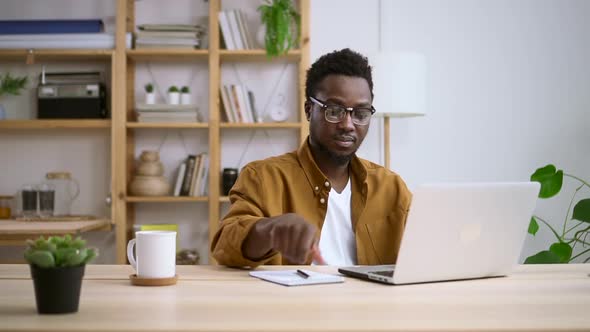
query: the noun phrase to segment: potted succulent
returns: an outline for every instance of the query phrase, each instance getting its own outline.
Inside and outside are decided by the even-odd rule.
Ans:
[[[287,53],[289,49],[295,47],[298,43],[300,32],[301,20],[300,15],[295,9],[292,0],[266,0],[265,4],[259,6],[258,10],[261,14],[261,20],[262,24],[257,34],[257,40],[262,45],[262,40],[268,56],[272,57]]]
[[[180,91],[181,92],[180,99],[180,103],[183,105],[189,105],[191,102],[191,98],[190,91],[188,86],[183,86]]]
[[[69,235],[62,236],[53,236],[46,239],[41,237],[36,240],[27,240],[27,247],[24,253],[24,257],[29,264],[34,285],[37,309],[38,313],[43,314],[66,313],[77,312],[79,303],[80,291],[86,264],[97,256],[97,249],[86,248],[86,241],[79,237],[74,239]]]
[[[155,97],[154,88],[152,83],[149,83],[144,86],[146,94],[145,97],[145,103],[148,104],[155,104]]]
[[[174,85],[173,85],[169,87],[168,92],[168,103],[174,105],[178,105],[179,103],[180,97],[180,93],[178,87]]]
[[[20,90],[24,89],[28,81],[28,76],[18,77],[13,77],[8,72],[3,76],[0,75],[0,97],[5,94],[18,95],[20,94]],[[0,120],[6,119],[6,112],[4,108],[0,102]]]

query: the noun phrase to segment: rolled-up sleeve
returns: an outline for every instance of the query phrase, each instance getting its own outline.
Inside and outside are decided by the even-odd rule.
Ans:
[[[264,206],[269,203],[265,197],[264,186],[261,179],[253,166],[247,165],[241,172],[239,177],[229,194],[231,203],[230,212],[223,218],[211,244],[211,249],[212,255],[220,265],[247,267],[256,267],[263,264],[280,264],[280,255],[276,252],[272,251],[258,261],[253,261],[244,257],[242,250],[243,243],[248,234],[257,221],[265,217],[269,217],[268,212],[264,210]]]

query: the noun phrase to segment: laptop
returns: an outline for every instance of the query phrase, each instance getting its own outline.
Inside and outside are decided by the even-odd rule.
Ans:
[[[413,197],[400,247],[396,265],[341,267],[338,271],[346,276],[395,285],[504,276],[508,275],[518,261],[526,236],[529,223],[535,207],[540,187],[539,182],[517,182],[515,183],[475,183],[422,185],[413,192]]]

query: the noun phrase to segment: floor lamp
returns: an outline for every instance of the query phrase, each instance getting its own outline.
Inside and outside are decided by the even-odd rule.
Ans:
[[[422,116],[426,115],[426,64],[425,57],[419,53],[401,52],[379,52],[369,56],[369,60],[372,70],[374,98],[373,103],[376,110],[375,117],[382,117],[384,134],[383,140],[384,154],[384,167],[390,170],[390,119]]]

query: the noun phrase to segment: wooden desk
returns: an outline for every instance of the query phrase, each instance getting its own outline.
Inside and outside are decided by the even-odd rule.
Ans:
[[[131,286],[127,278],[131,270],[129,266],[88,265],[86,277],[83,283],[80,311],[74,315],[36,315],[34,292],[27,265],[0,265],[0,331],[272,331],[550,331],[590,331],[590,264],[580,265],[557,265],[521,266],[511,277],[403,286],[390,286],[349,279],[340,284],[294,287],[279,286],[249,277],[246,271],[214,266],[178,266],[179,279],[178,285],[163,287],[145,287]],[[334,267],[317,267],[322,272],[336,272]]]

